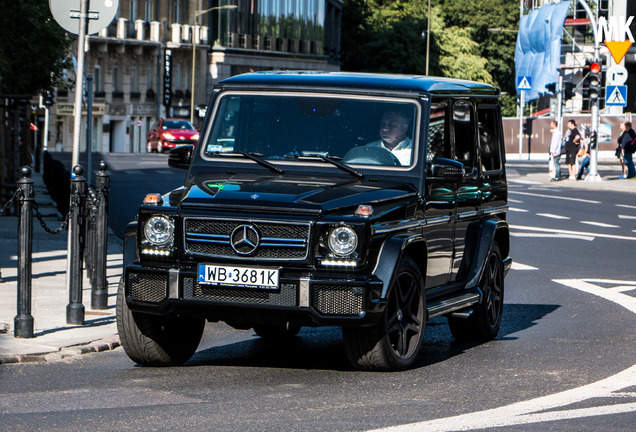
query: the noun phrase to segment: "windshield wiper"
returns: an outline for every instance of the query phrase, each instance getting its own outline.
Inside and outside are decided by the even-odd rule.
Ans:
[[[344,163],[337,161],[342,159],[336,156],[327,156],[320,154],[309,154],[307,155],[286,155],[285,158],[304,159],[320,159],[335,166],[344,171],[348,173],[361,179],[364,177],[364,174]]]
[[[263,158],[263,154],[251,152],[247,152],[235,150],[230,152],[222,152],[216,153],[221,156],[232,155],[240,155],[253,161],[260,165],[269,169],[279,174],[283,174],[285,172],[277,166],[260,158]]]

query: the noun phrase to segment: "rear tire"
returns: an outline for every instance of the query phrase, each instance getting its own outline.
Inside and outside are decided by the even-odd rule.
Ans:
[[[165,317],[130,311],[127,305],[124,292],[124,280],[123,276],[118,289],[116,314],[118,330],[122,346],[129,358],[140,365],[149,366],[170,366],[181,365],[188,361],[196,351],[202,336],[205,320],[176,316],[169,316]]]
[[[503,263],[499,246],[495,241],[492,246],[487,260],[483,277],[480,285],[483,295],[481,302],[476,306],[469,318],[460,318],[449,316],[448,321],[451,333],[455,339],[462,341],[486,341],[494,339],[498,334],[502,321],[504,298],[504,280]]]
[[[426,305],[424,291],[424,283],[419,269],[414,261],[410,257],[405,257],[400,261],[395,278],[389,290],[386,307],[381,319],[376,325],[369,327],[343,327],[342,331],[346,354],[351,364],[358,369],[377,371],[403,370],[412,367],[422,344],[426,321]]]

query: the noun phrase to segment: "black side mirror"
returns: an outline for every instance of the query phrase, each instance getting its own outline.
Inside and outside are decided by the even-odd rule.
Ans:
[[[192,154],[194,147],[193,145],[184,145],[175,148],[170,151],[168,159],[168,163],[169,167],[180,169],[188,169],[189,167]]]
[[[460,162],[454,160],[443,158],[437,158],[432,161],[431,169],[432,177],[435,178],[440,178],[448,181],[457,182],[462,182],[464,179],[464,165]]]

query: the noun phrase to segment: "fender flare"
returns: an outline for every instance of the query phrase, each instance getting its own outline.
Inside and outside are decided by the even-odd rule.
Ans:
[[[135,221],[128,224],[125,229],[124,236],[123,259],[123,268],[124,272],[127,267],[134,262],[139,260],[139,254],[137,246],[138,225],[139,224]]]
[[[424,242],[424,238],[418,234],[404,234],[387,238],[381,246],[373,273],[376,277],[382,281],[383,286],[379,302],[384,302],[387,297],[389,288],[393,279],[399,263],[407,246],[413,243],[421,241]]]
[[[485,269],[486,261],[490,253],[492,245],[497,238],[499,238],[502,255],[504,262],[504,267],[509,268],[512,260],[508,257],[509,253],[509,227],[506,221],[497,219],[489,219],[482,222],[479,226],[478,232],[471,237],[475,237],[471,242],[471,247],[474,251],[471,255],[466,284],[465,289],[472,289],[477,288]]]

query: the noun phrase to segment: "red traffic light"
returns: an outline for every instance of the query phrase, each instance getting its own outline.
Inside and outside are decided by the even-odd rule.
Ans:
[[[594,62],[590,64],[590,72],[596,74],[600,73],[602,68],[600,64],[596,62]]]

